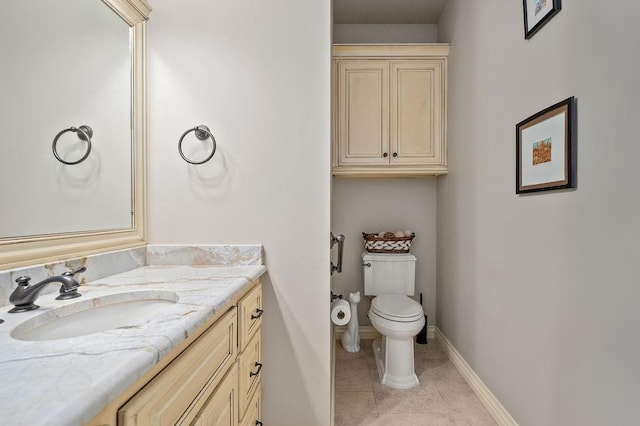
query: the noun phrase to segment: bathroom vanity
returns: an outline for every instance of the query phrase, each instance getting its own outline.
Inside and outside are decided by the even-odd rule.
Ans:
[[[0,316],[5,322],[0,325],[0,370],[5,384],[0,390],[0,418],[7,424],[80,424],[103,425],[191,424],[260,425],[262,346],[261,326],[263,310],[260,277],[267,269],[259,263],[229,266],[163,264],[162,257],[147,253],[150,264],[90,281],[80,287],[81,297],[71,300],[55,300],[58,291],[39,296],[37,310],[14,314],[7,313],[11,306],[0,307]],[[104,321],[125,321],[126,325],[97,331],[91,328]],[[56,335],[62,328],[68,335]],[[56,325],[47,332],[48,324]]]
[[[221,317],[215,315],[188,339],[180,345],[150,372],[89,423],[99,425],[193,424],[198,425],[256,425],[260,420],[260,402],[261,338],[260,331],[262,307],[261,284],[254,280],[248,293],[220,310]],[[120,406],[120,401],[125,401],[134,394],[124,405]],[[154,377],[147,382],[149,375]]]

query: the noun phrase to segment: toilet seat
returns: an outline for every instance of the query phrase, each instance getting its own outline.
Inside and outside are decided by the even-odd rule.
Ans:
[[[372,300],[370,312],[381,318],[395,322],[413,322],[418,321],[424,318],[424,314],[421,305],[412,299],[404,295],[379,295]]]

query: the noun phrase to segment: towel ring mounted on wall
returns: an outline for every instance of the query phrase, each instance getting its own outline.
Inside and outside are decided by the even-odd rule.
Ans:
[[[183,133],[179,140],[178,147],[179,153],[183,159],[187,162],[191,164],[198,165],[203,164],[209,161],[214,155],[216,151],[217,146],[216,141],[209,128],[205,125],[200,125],[188,130]],[[210,155],[203,160],[198,162],[192,160],[185,156],[182,149],[182,144],[185,136],[191,132],[195,132],[196,139],[203,141],[209,138],[212,142],[213,146]]]
[[[91,151],[92,147],[91,137],[93,136],[93,131],[91,127],[86,125],[82,125],[78,128],[74,127],[70,127],[59,132],[55,137],[52,144],[52,150],[54,155],[57,160],[64,164],[69,165],[73,165],[78,164],[84,161],[89,155]],[[82,140],[87,142],[87,149],[84,155],[79,159],[75,161],[67,161],[61,158],[57,151],[57,146],[60,136],[68,132],[78,133],[78,138]]]

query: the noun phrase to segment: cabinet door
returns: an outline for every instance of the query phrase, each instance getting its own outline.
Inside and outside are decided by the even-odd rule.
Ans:
[[[118,426],[157,426],[174,425],[180,421],[188,423],[199,410],[204,401],[199,397],[204,389],[214,389],[221,380],[228,369],[235,361],[237,352],[237,311],[234,307],[220,319],[133,397],[118,411]]]
[[[193,426],[234,426],[238,425],[238,368],[236,363],[234,365],[225,378],[207,401],[192,423]]]
[[[261,284],[257,284],[238,304],[238,336],[240,351],[243,351],[253,336],[261,327],[263,310]]]
[[[444,137],[443,130],[444,104],[442,100],[444,92],[442,75],[443,71],[443,62],[438,60],[408,60],[404,61],[392,61],[391,66],[391,85],[390,127],[391,165],[438,165],[443,164]]]
[[[240,423],[240,426],[252,426],[261,425],[261,390],[259,386],[248,406],[247,411],[244,415],[244,417]]]
[[[380,165],[389,163],[388,115],[389,95],[389,62],[372,60],[347,60],[337,62],[337,112],[335,116],[337,128],[338,165]]]
[[[258,388],[260,387],[261,381],[262,360],[261,353],[261,334],[259,329],[247,346],[243,353],[238,357],[239,371],[239,399],[240,417],[242,418],[250,404],[251,399]]]

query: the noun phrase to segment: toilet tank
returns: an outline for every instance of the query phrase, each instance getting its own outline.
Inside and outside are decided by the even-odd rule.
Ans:
[[[373,296],[385,294],[402,294],[410,296],[414,295],[415,287],[415,267],[416,257],[410,254],[381,254],[364,252],[362,255],[364,274],[364,294]]]

